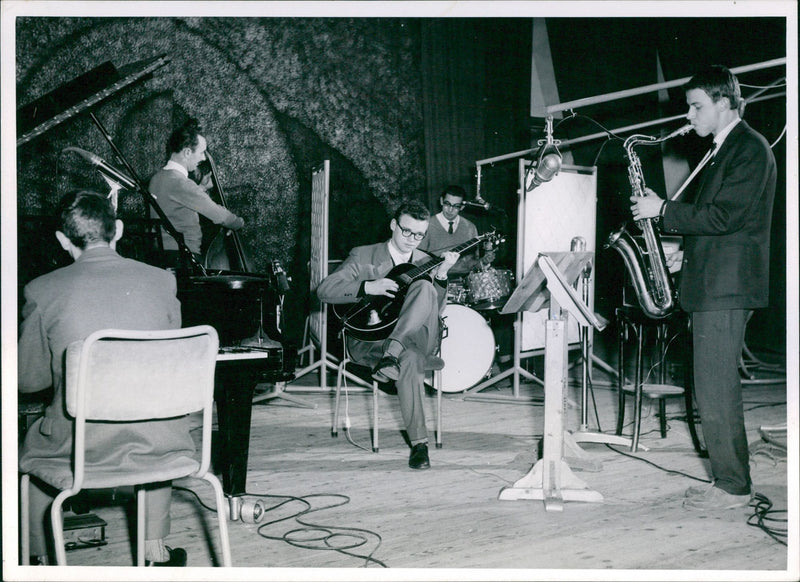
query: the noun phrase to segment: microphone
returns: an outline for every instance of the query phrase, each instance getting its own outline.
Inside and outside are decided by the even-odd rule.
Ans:
[[[74,151],[91,163],[106,177],[111,179],[119,183],[123,187],[130,190],[137,190],[139,186],[126,174],[110,165],[104,160],[91,152],[75,147],[70,146],[63,149],[62,153],[66,151]]]
[[[486,201],[481,198],[476,197],[475,200],[468,200],[463,203],[467,206],[479,208],[488,211],[492,205]]]
[[[562,156],[557,147],[561,140],[553,140],[553,120],[551,115],[546,118],[546,139],[538,141],[540,147],[537,157],[538,159],[535,165],[532,164],[525,174],[525,191],[528,192],[539,186],[543,183],[552,180],[556,174],[560,171],[562,163]]]
[[[276,259],[272,261],[273,273],[277,279],[277,283],[280,294],[283,295],[289,292],[290,288],[289,279],[286,272],[283,268],[279,260]]]
[[[562,157],[556,150],[543,155],[543,150],[539,160],[532,172],[530,168],[526,174],[525,185],[526,191],[530,191],[539,186],[543,183],[552,180],[555,175],[560,171],[562,162]]]

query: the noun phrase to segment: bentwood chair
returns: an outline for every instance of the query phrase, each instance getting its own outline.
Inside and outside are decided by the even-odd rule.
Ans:
[[[217,332],[212,326],[203,325],[176,330],[140,331],[106,329],[98,331],[68,346],[66,356],[65,401],[68,414],[75,419],[73,458],[51,459],[38,463],[34,470],[21,476],[21,547],[23,564],[27,564],[29,557],[29,486],[32,475],[58,489],[50,511],[57,564],[66,565],[62,507],[64,501],[84,489],[102,489],[127,486],[135,487],[137,503],[137,565],[144,566],[145,516],[145,485],[186,477],[206,480],[214,489],[223,566],[232,566],[223,489],[218,479],[210,470],[214,378],[218,345]],[[177,451],[138,463],[136,469],[123,469],[118,466],[86,466],[86,425],[92,421],[114,422],[123,431],[131,424],[146,420],[155,421],[182,416],[202,410],[202,443],[199,458]],[[131,446],[121,441],[118,459]],[[139,447],[135,454],[147,455]]]
[[[691,361],[691,335],[688,325],[688,319],[683,312],[677,311],[662,319],[651,319],[639,307],[625,306],[616,309],[618,332],[618,411],[616,434],[621,435],[624,423],[626,394],[634,395],[633,416],[634,414],[631,451],[638,451],[642,414],[642,401],[644,396],[658,402],[659,429],[661,438],[667,438],[667,429],[666,398],[680,396],[684,396],[687,423],[695,449],[702,454],[696,429],[693,411]],[[668,382],[666,371],[668,350],[670,342],[667,337],[671,329],[674,334],[673,340],[679,339],[686,349],[688,361],[684,363],[684,386],[675,385]],[[656,374],[655,381],[649,381],[649,375],[645,373],[648,330],[655,333],[653,349],[655,353],[651,368]],[[634,379],[632,383],[625,381],[627,345],[631,336],[634,341],[632,348],[634,363]]]

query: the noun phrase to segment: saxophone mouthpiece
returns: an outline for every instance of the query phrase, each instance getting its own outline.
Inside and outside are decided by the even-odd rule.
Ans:
[[[687,124],[672,132],[666,139],[671,139],[675,137],[684,135],[694,128],[691,124]]]

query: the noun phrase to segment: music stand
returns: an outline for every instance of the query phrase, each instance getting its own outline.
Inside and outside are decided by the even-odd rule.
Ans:
[[[543,499],[546,511],[563,511],[563,501],[603,502],[602,494],[588,488],[585,483],[574,475],[564,458],[565,447],[580,450],[563,427],[564,403],[564,388],[567,374],[568,338],[566,331],[566,317],[570,314],[583,326],[592,326],[600,332],[605,326],[577,295],[570,282],[574,282],[594,254],[590,252],[565,252],[561,253],[540,253],[536,262],[501,311],[511,313],[527,310],[535,311],[547,306],[549,299],[549,317],[546,322],[544,383],[545,391],[544,443],[542,459],[536,462],[529,472],[512,486],[501,489],[499,500]]]

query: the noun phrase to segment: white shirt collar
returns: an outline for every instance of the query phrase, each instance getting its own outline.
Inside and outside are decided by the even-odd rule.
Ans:
[[[390,239],[388,243],[388,249],[391,256],[393,260],[395,265],[409,262],[410,258],[414,251],[405,255],[398,250]]]
[[[173,170],[177,171],[183,175],[184,177],[188,178],[188,170],[182,165],[170,159],[166,164],[163,169],[166,170]]]
[[[449,228],[450,221],[445,218],[442,212],[436,214],[436,217],[446,232]],[[453,221],[453,229],[456,230],[458,226],[460,219],[460,214]]]
[[[741,121],[741,117],[737,117],[717,134],[714,136],[713,140],[715,144],[715,151],[718,151],[720,146],[734,127]]]

